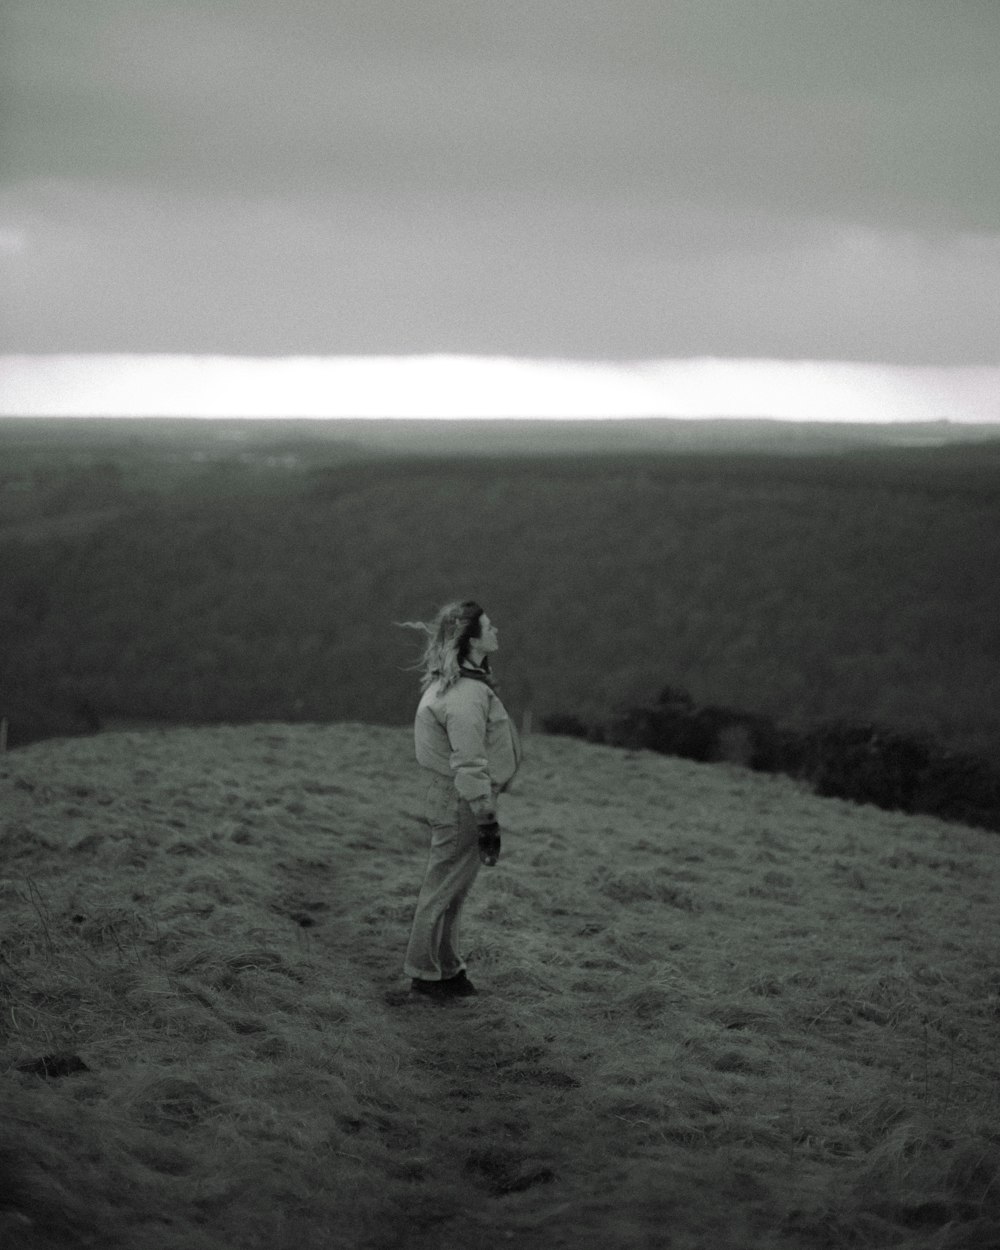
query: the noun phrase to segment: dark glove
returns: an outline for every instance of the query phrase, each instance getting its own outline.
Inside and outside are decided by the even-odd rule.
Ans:
[[[479,825],[478,837],[479,853],[482,863],[488,866],[492,866],[496,864],[500,856],[501,844],[500,827],[497,821]]]

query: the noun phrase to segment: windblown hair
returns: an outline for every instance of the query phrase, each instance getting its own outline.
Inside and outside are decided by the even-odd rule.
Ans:
[[[479,637],[480,623],[484,610],[474,599],[447,603],[431,622],[410,621],[396,622],[402,627],[416,630],[426,635],[426,642],[422,656],[414,668],[421,672],[421,690],[426,691],[434,682],[439,682],[441,691],[445,691],[459,679],[461,664],[468,659],[471,642]],[[489,672],[489,662],[487,657],[482,666]]]

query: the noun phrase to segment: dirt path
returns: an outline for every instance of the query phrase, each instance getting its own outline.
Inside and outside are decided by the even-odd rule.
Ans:
[[[419,1174],[434,1175],[435,1199],[417,1204],[404,1235],[384,1245],[417,1250],[438,1250],[449,1245],[564,1244],[552,1225],[569,1207],[563,1182],[573,1182],[573,1135],[579,1119],[583,1074],[574,1072],[566,1054],[529,1021],[521,1008],[510,1009],[501,995],[484,987],[478,996],[438,1004],[393,987],[385,998],[394,1015],[405,1047],[400,1058],[430,1088],[419,1137]],[[403,1154],[416,1140],[399,1139]],[[441,1199],[442,1182],[449,1197]],[[534,1241],[549,1227],[541,1241]]]

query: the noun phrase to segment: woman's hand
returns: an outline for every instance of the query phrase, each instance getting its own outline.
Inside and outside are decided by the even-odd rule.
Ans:
[[[495,821],[479,825],[479,834],[478,839],[480,859],[484,865],[494,866],[500,857],[501,844],[500,825]]]

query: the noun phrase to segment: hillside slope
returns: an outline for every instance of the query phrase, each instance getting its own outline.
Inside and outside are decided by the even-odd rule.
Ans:
[[[113,735],[43,743],[0,757],[4,912],[0,941],[4,1144],[0,1152],[0,1230],[11,1250],[130,1247],[157,1250],[493,1249],[779,1248],[859,1244],[945,1250],[1000,1244],[1000,1143],[995,1048],[998,1015],[1000,839],[991,834],[809,796],[788,779],[544,736],[528,739],[525,766],[504,806],[504,857],[477,880],[467,913],[467,953],[480,996],[442,1007],[410,999],[399,967],[427,842],[409,731],[370,725],[259,726]]]

